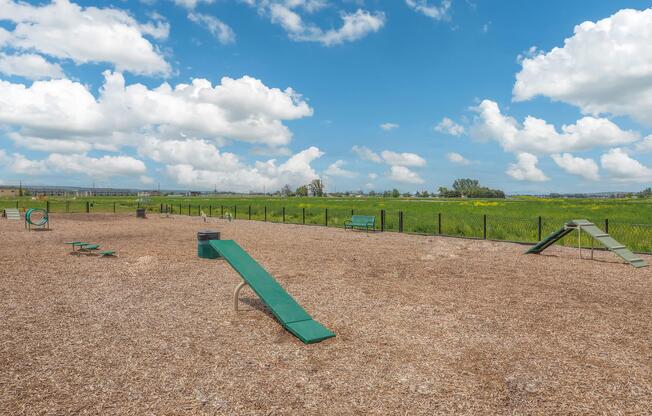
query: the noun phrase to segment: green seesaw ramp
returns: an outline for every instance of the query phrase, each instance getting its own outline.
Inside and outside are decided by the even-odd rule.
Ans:
[[[537,244],[528,250],[525,254],[538,254],[574,230],[580,230],[585,232],[604,246],[609,250],[613,252],[622,258],[631,265],[637,268],[649,266],[644,260],[638,257],[623,245],[589,221],[584,219],[568,221],[564,227],[554,232]]]
[[[209,244],[214,249],[237,271],[249,286],[271,311],[280,323],[290,332],[306,344],[315,343],[335,336],[335,334],[314,320],[280,285],[276,280],[233,240],[210,240]]]

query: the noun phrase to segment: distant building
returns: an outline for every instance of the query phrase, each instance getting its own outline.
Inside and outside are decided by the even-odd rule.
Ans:
[[[20,195],[20,190],[17,188],[0,188],[0,197],[19,197]]]

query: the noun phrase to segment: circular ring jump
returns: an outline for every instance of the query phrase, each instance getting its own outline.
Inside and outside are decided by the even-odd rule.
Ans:
[[[48,211],[44,209],[36,208],[31,208],[26,211],[25,216],[25,221],[30,225],[40,227],[44,227],[49,222]],[[32,215],[35,215],[35,218],[32,218]]]

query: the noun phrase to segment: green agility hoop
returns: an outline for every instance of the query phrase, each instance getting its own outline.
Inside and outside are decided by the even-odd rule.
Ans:
[[[36,208],[31,208],[26,211],[25,216],[25,220],[27,227],[28,225],[31,230],[31,226],[39,227],[44,228],[48,226],[49,220],[48,211],[44,209]],[[35,214],[35,219],[31,217]]]

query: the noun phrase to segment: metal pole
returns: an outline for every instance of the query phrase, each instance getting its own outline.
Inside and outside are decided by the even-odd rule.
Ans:
[[[438,234],[441,235],[442,233],[442,214],[440,213],[438,213]]]
[[[225,206],[221,205],[221,217],[223,220],[224,216],[224,207]]]
[[[540,215],[538,218],[538,241],[541,241],[542,239],[542,218]]]
[[[252,213],[251,209],[251,205],[249,205],[248,208],[248,219],[251,220]]]
[[[486,240],[487,238],[487,216],[485,213],[483,216],[483,239]]]
[[[325,208],[325,226],[328,227],[328,208]]]
[[[116,204],[114,201],[113,206],[113,213],[116,213]]]
[[[212,217],[212,205],[209,205],[209,217]]]
[[[233,218],[236,219],[237,217],[237,205],[234,205],[234,214]]]
[[[403,212],[401,211],[399,211],[399,232],[402,233],[403,231]]]
[[[306,225],[305,224],[305,207],[303,207],[302,210],[302,224]]]
[[[285,207],[282,207],[282,221],[284,224],[286,220],[285,213]]]
[[[86,213],[89,213],[90,211],[90,205],[89,201],[86,201]]]
[[[267,208],[265,204],[264,209],[264,221],[267,222]]]
[[[609,234],[609,219],[607,219],[609,218],[605,219],[605,233]]]
[[[381,232],[384,232],[385,228],[385,211],[383,208],[380,212],[381,230]]]

